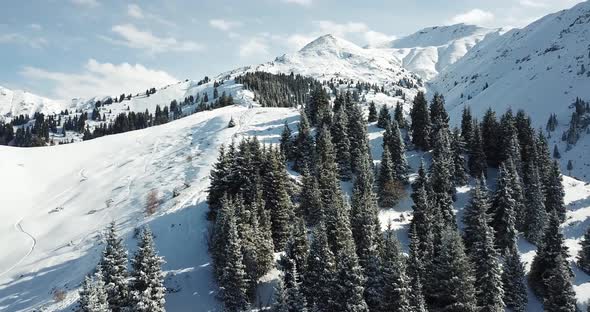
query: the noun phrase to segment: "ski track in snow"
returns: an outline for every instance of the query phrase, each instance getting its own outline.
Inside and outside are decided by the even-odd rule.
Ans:
[[[32,242],[32,244],[28,252],[19,260],[13,265],[6,270],[4,272],[0,273],[0,277],[3,276],[11,271],[16,267],[20,265],[28,256],[32,254],[37,244],[37,239],[31,234],[23,229],[22,224],[23,219],[22,219],[15,223],[14,228],[28,237]]]

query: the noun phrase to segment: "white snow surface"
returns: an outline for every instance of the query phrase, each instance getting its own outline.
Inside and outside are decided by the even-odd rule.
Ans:
[[[5,117],[24,115],[32,116],[35,112],[46,113],[44,114],[58,112],[66,107],[67,103],[63,101],[53,100],[33,94],[29,92],[21,90],[13,90],[0,86],[0,120]]]

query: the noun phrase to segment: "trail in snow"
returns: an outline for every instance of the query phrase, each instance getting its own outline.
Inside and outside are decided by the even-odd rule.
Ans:
[[[23,219],[21,219],[14,225],[15,229],[29,237],[33,243],[29,250],[22,258],[9,268],[0,274],[0,277],[11,271],[13,269],[22,263],[34,250],[37,244],[37,239],[31,234],[23,229],[22,224]]]

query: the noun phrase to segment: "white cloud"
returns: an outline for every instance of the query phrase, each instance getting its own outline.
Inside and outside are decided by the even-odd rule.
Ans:
[[[48,45],[48,40],[43,37],[29,37],[19,33],[10,33],[6,34],[0,34],[0,44],[7,43],[14,43],[27,45],[31,47],[31,48],[40,49]]]
[[[311,6],[313,1],[311,0],[282,0],[282,2],[291,4],[295,4],[308,7]]]
[[[369,27],[366,24],[357,22],[337,23],[332,21],[326,20],[323,20],[315,22],[319,28],[319,32],[323,34],[329,33],[338,37],[344,37],[350,33],[361,33],[369,31]]]
[[[369,46],[378,46],[396,39],[396,36],[389,35],[379,32],[371,30],[365,32],[364,36]]]
[[[37,80],[49,81],[55,84],[53,95],[61,99],[70,99],[74,97],[87,97],[113,95],[125,92],[138,92],[150,87],[157,87],[173,83],[179,80],[164,71],[150,69],[140,64],[133,65],[128,63],[117,64],[105,63],[101,63],[93,59],[89,59],[81,73],[74,73],[54,72],[30,66],[24,67],[20,74],[27,78]]]
[[[135,18],[140,19],[144,18],[144,15],[142,9],[136,4],[130,4],[128,5],[128,9],[127,11],[129,16]]]
[[[224,31],[229,31],[232,29],[241,25],[241,23],[237,21],[230,21],[222,19],[212,19],[210,20],[209,21],[209,25],[213,28],[215,28]]]
[[[72,3],[78,6],[92,8],[99,6],[101,4],[96,0],[70,0],[71,2]]]
[[[125,24],[121,25],[116,25],[112,27],[112,31],[119,35],[123,39],[115,39],[108,37],[100,37],[112,43],[126,46],[132,48],[144,50],[152,54],[167,52],[186,52],[202,50],[204,47],[196,42],[190,41],[180,41],[173,37],[159,37],[148,31],[144,31],[140,30],[131,24]]]
[[[450,23],[455,24],[462,23],[474,25],[486,25],[492,22],[495,18],[494,14],[490,12],[479,9],[473,9],[469,11],[455,16],[451,18]]]
[[[259,56],[263,55],[265,56],[269,54],[269,47],[265,39],[258,37],[254,37],[242,43],[239,48],[239,54],[241,58],[246,58],[254,56]]]

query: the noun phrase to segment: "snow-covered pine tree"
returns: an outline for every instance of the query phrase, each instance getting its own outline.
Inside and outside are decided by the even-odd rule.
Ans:
[[[225,257],[224,266],[221,271],[223,271],[219,279],[220,293],[220,298],[223,300],[226,311],[236,312],[245,311],[249,305],[248,298],[248,279],[243,262],[243,257],[241,249],[241,244],[237,230],[236,221],[234,215],[229,215],[227,222],[227,239],[225,247]]]
[[[452,196],[454,196],[455,190],[452,180],[454,167],[450,145],[449,129],[445,127],[441,127],[435,134],[436,140],[432,143],[434,144],[432,163],[430,169],[430,177],[432,192],[430,196],[432,203],[441,214],[445,224],[456,227],[456,222],[454,213]]]
[[[525,173],[524,179],[525,183],[525,204],[526,208],[524,225],[525,225],[524,237],[532,243],[537,245],[541,243],[545,227],[547,223],[547,214],[544,202],[544,197],[538,169],[535,163],[527,162],[524,169]]]
[[[479,232],[474,239],[470,238],[471,244],[469,254],[475,269],[475,283],[476,295],[479,311],[486,312],[503,312],[505,305],[503,301],[504,292],[503,288],[499,258],[494,245],[494,235],[493,230],[489,225],[489,219],[487,213],[486,204],[484,207],[477,210],[475,217],[475,223],[471,225],[471,235],[476,230]],[[480,187],[480,192],[486,192],[485,187]],[[487,199],[485,195],[479,199]],[[474,198],[478,196],[474,193]]]
[[[405,129],[407,128],[407,124],[406,120],[404,116],[403,109],[401,102],[398,102],[395,107],[394,112],[393,120],[395,120],[398,124],[400,129]]]
[[[424,162],[422,162],[418,171],[418,176],[412,185],[413,191],[411,195],[413,202],[413,216],[410,227],[413,235],[416,235],[418,242],[421,256],[430,252],[433,232],[433,221],[439,218],[437,211],[433,206],[429,198],[429,193],[430,183],[424,167]]]
[[[410,312],[410,290],[409,281],[405,271],[405,262],[404,257],[401,253],[401,248],[393,230],[391,228],[391,224],[389,224],[385,236],[383,247],[382,265],[383,283],[382,304],[381,311]]]
[[[505,162],[509,159],[511,159],[516,167],[520,175],[522,167],[521,162],[521,149],[518,137],[518,133],[517,129],[515,125],[515,120],[512,112],[509,108],[502,116],[500,121],[499,136],[499,159],[501,162]]]
[[[408,179],[409,167],[405,154],[406,148],[398,125],[395,120],[390,123],[391,131],[391,136],[386,139],[384,133],[384,140],[383,147],[388,148],[390,152],[393,165],[393,178],[398,181],[404,184],[408,183]]]
[[[491,223],[495,233],[495,244],[498,250],[503,253],[507,250],[511,250],[514,246],[517,238],[516,223],[516,209],[518,208],[517,203],[513,195],[511,175],[512,174],[507,168],[505,163],[501,163],[496,184],[496,189],[494,193],[490,209]]]
[[[337,157],[337,161],[340,172],[340,179],[346,181],[350,180],[352,174],[351,169],[351,156],[350,152],[351,144],[348,133],[348,128],[349,122],[347,112],[344,106],[340,106],[340,108],[334,112],[334,116],[331,128],[330,128],[332,140]]]
[[[560,229],[560,224],[559,219],[555,212],[550,215],[548,226],[546,226],[543,238],[539,245],[537,252],[533,260],[528,276],[529,284],[538,296],[542,298],[546,298],[550,286],[549,281],[552,275],[564,273],[564,278],[570,279],[573,275],[567,260],[568,254],[568,249],[564,244],[564,239]],[[559,290],[564,292],[564,294],[572,289],[560,288]],[[563,272],[562,266],[567,269]]]
[[[352,173],[356,176],[359,172],[359,169],[366,158],[371,159],[369,145],[367,126],[364,120],[365,119],[361,108],[358,104],[352,103],[349,112],[349,124],[348,131],[350,142],[351,166]]]
[[[286,172],[285,163],[279,160],[280,158],[279,152],[274,150],[272,147],[266,152],[266,160],[265,169],[263,175],[264,199],[265,197],[266,210],[270,211],[272,229],[273,241],[276,250],[283,250],[291,232],[291,222],[293,214],[293,205],[289,194],[290,182]]]
[[[362,268],[359,263],[358,258],[354,249],[354,241],[348,227],[348,238],[346,238],[342,247],[337,254],[336,277],[334,291],[332,295],[334,302],[334,310],[329,311],[363,312],[368,312],[369,309],[364,298],[364,289],[365,279]]]
[[[254,187],[255,193],[254,197],[255,199],[250,206],[250,210],[252,211],[251,218],[257,217],[258,219],[257,233],[255,241],[256,255],[257,280],[268,272],[274,265],[274,247],[272,237],[272,230],[270,214],[265,208],[265,203],[263,197],[263,192],[261,183],[258,179],[255,189]],[[256,220],[252,220],[251,223],[255,224]]]
[[[142,312],[164,312],[166,288],[164,285],[164,275],[161,269],[161,265],[165,263],[162,257],[158,256],[151,231],[147,227],[143,229],[138,243],[138,247],[132,262],[133,271],[132,274],[132,289],[131,293],[133,305],[133,311]]]
[[[406,267],[406,274],[408,278],[410,290],[409,295],[410,312],[426,312],[426,304],[423,292],[422,280],[424,272],[424,267],[420,249],[420,242],[418,236],[417,236],[415,227],[413,227],[410,232],[410,239],[409,254]]]
[[[559,255],[556,260],[557,266],[548,272],[548,277],[546,280],[546,291],[543,300],[544,311],[578,312],[576,294],[573,288],[571,277],[571,270],[566,259],[563,259],[563,255]]]
[[[390,115],[388,107],[386,105],[382,105],[379,111],[377,125],[377,127],[384,129],[391,121],[391,115]]]
[[[473,126],[472,139],[471,138],[470,149],[468,152],[469,157],[468,160],[468,164],[469,172],[472,177],[479,177],[483,174],[484,176],[487,175],[487,165],[486,156],[485,152],[483,148],[483,141],[479,125],[475,119]]]
[[[313,157],[314,145],[313,138],[311,134],[311,130],[307,116],[303,110],[300,113],[300,120],[298,126],[298,132],[294,142],[293,151],[293,158],[294,162],[293,167],[295,171],[302,172],[306,168],[311,171],[313,170],[312,161],[313,163]]]
[[[293,155],[292,150],[293,143],[292,138],[292,132],[286,119],[285,121],[283,131],[282,130],[280,141],[280,150],[286,160],[291,160]]]
[[[527,287],[525,277],[525,269],[520,257],[519,253],[515,246],[509,249],[505,253],[505,260],[504,260],[502,277],[504,293],[504,302],[508,308],[515,312],[525,312],[526,310],[528,300],[527,291]]]
[[[415,97],[413,101],[413,105],[410,114],[411,119],[411,123],[412,143],[418,148],[425,151],[429,150],[430,146],[429,138],[430,134],[431,124],[427,101],[423,92],[419,91]]]
[[[458,128],[454,128],[451,139],[451,147],[454,167],[453,174],[453,185],[457,186],[461,186],[466,184],[468,179],[465,156],[464,158],[463,154],[465,153],[464,145],[461,138]]]
[[[485,180],[476,179],[475,186],[471,193],[471,197],[464,209],[463,219],[464,229],[463,238],[466,252],[471,256],[481,247],[482,242],[485,242],[485,235],[488,235],[483,230],[485,229],[483,223],[487,225],[490,221],[490,217],[487,212],[490,208],[490,204],[488,190],[485,184]]]
[[[444,106],[445,104],[444,97],[439,93],[435,93],[431,102],[430,107],[430,118],[431,124],[430,137],[430,141],[431,145],[436,144],[436,140],[440,137],[439,136],[438,132],[444,129],[447,129],[444,131],[448,131],[449,127],[449,117],[447,112]]]
[[[102,272],[99,265],[97,272],[92,276],[86,276],[82,285],[82,289],[79,294],[80,295],[78,308],[80,312],[110,312],[108,301],[108,295],[107,295],[103,278]]]
[[[553,154],[553,158],[558,159],[562,158],[561,157],[561,154],[557,145],[554,146]]]
[[[301,273],[298,272],[297,266],[294,259],[285,259],[285,265],[283,268],[282,282],[279,282],[277,292],[277,305],[274,310],[276,311],[299,312],[306,312],[308,311],[306,298],[305,297],[301,290],[301,286],[300,279]]]
[[[486,157],[487,164],[490,166],[497,167],[500,161],[499,140],[499,124],[496,118],[495,112],[489,107],[482,119],[481,128],[481,133],[483,149]]]
[[[462,240],[457,230],[447,227],[441,233],[440,243],[437,247],[432,262],[431,272],[428,272],[430,281],[425,293],[429,307],[433,311],[446,311],[473,312],[477,311],[477,304],[475,294],[473,270],[470,262],[464,250]]]
[[[221,205],[221,200],[229,188],[227,178],[228,178],[231,161],[226,152],[225,146],[221,145],[219,149],[219,155],[210,173],[210,185],[208,191],[207,200],[210,212],[208,216],[210,220],[215,219],[216,214]]]
[[[307,299],[309,307],[316,307],[318,311],[331,311],[336,298],[331,297],[335,281],[336,265],[334,256],[328,243],[326,228],[322,221],[313,230],[310,252],[307,261],[307,268],[304,273],[303,286],[303,291]]]
[[[378,121],[378,117],[376,107],[374,101],[372,101],[369,103],[368,116],[368,122],[370,123]]]
[[[586,231],[583,238],[580,242],[581,248],[580,252],[578,253],[577,262],[579,267],[585,272],[589,274],[590,274],[590,226]]]
[[[545,196],[545,207],[548,213],[556,212],[560,220],[560,222],[564,222],[566,217],[566,209],[564,201],[564,197],[565,193],[564,188],[562,182],[562,178],[560,170],[557,161],[553,161],[550,166],[547,173],[543,188]]]
[[[299,197],[300,201],[299,210],[304,215],[306,220],[309,225],[316,225],[323,217],[323,213],[321,195],[317,179],[314,175],[310,174],[306,169],[303,173],[301,192]]]
[[[300,217],[295,216],[294,224],[292,233],[286,245],[284,254],[280,261],[284,271],[289,271],[293,269],[289,267],[291,263],[296,265],[297,271],[301,273],[305,272],[310,251],[309,243],[307,237],[307,231],[304,220]],[[302,276],[297,276],[297,280],[302,280]]]
[[[377,178],[377,190],[379,206],[383,208],[390,208],[395,206],[398,202],[401,196],[402,186],[398,181],[394,180],[393,175],[393,164],[391,159],[391,155],[388,148],[384,148]]]
[[[469,149],[472,136],[473,128],[473,120],[470,108],[469,106],[465,106],[462,112],[461,127],[461,137],[467,148]]]
[[[127,263],[127,252],[124,247],[123,243],[116,230],[116,224],[113,220],[108,227],[106,237],[106,246],[103,252],[100,267],[104,275],[105,288],[108,296],[109,308],[114,312],[122,311],[129,306],[129,295]]]

